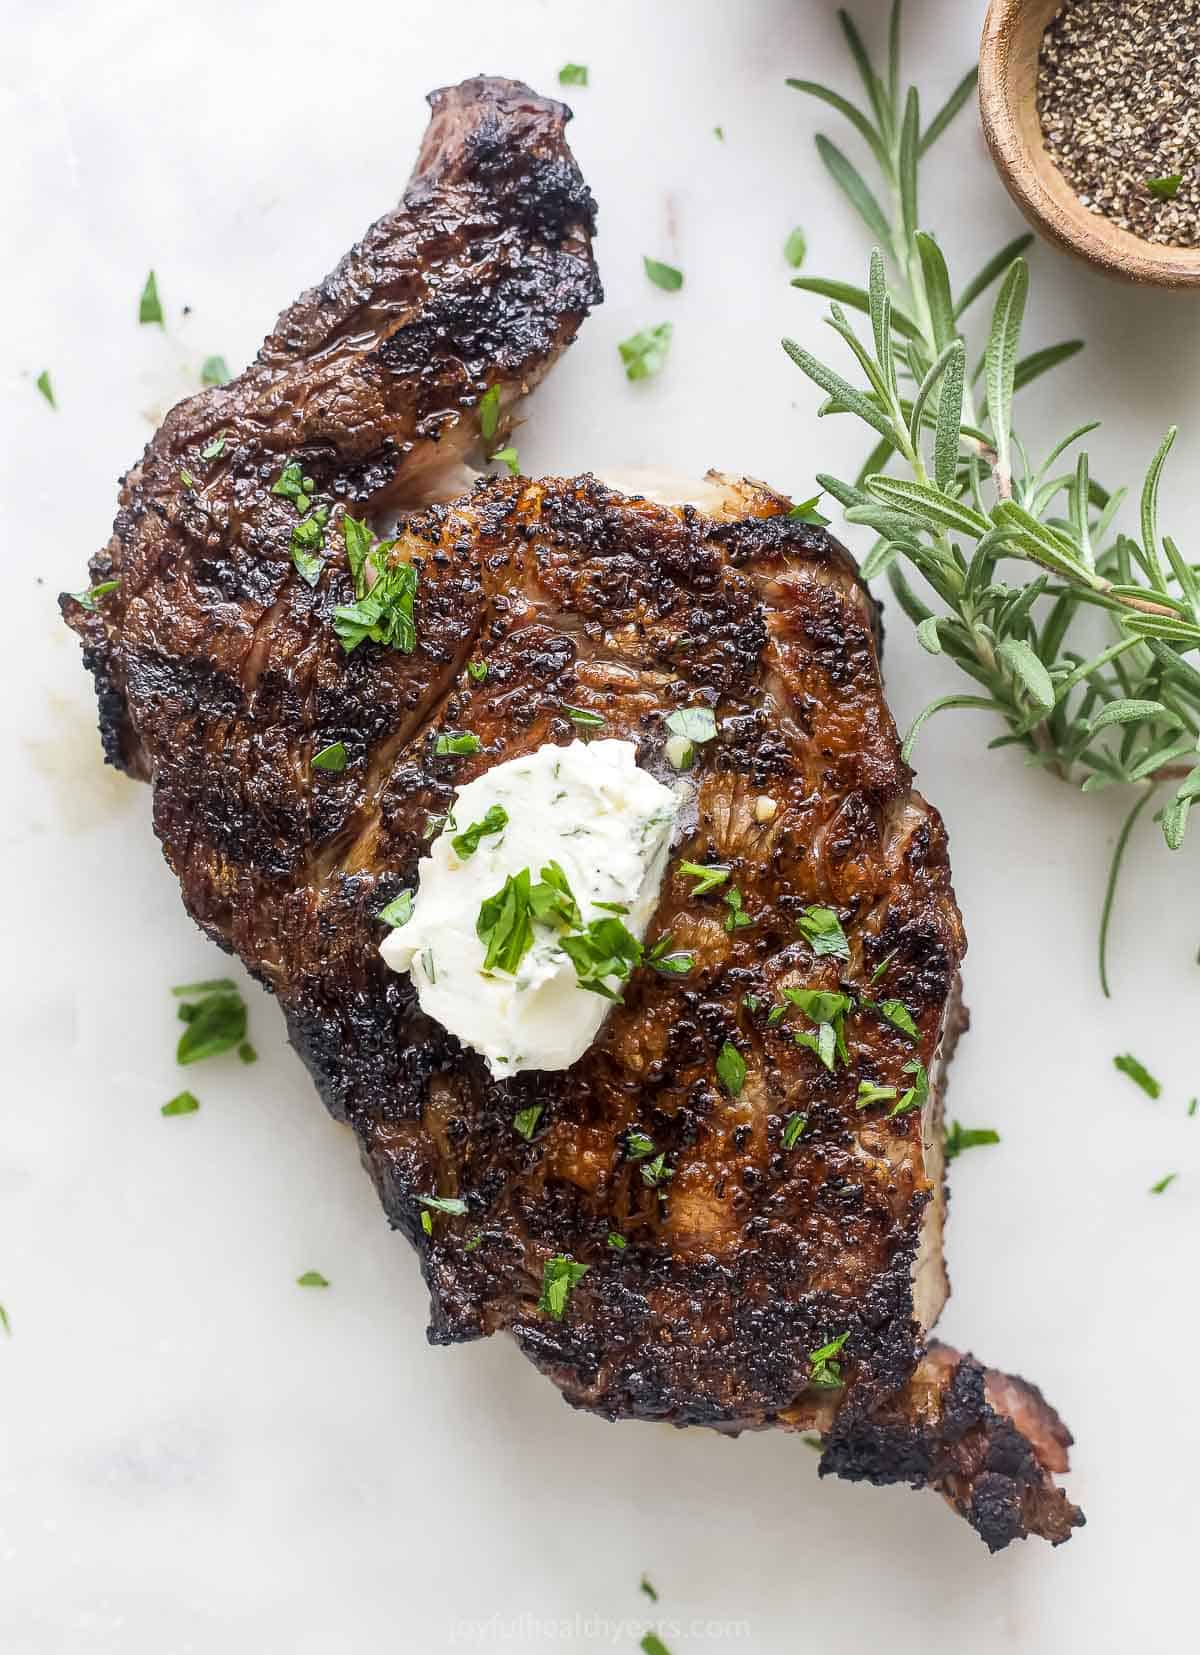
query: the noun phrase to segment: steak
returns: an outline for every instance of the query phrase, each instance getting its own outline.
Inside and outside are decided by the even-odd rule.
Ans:
[[[965,946],[940,817],[913,789],[879,682],[877,614],[848,553],[765,485],[712,474],[692,491],[625,491],[593,477],[464,481],[464,465],[503,440],[513,403],[544,373],[601,295],[590,252],[594,205],[562,138],[568,111],[516,84],[482,78],[432,96],[433,119],[407,194],[321,284],[288,310],[242,377],[177,406],[123,482],[113,537],[90,565],[95,594],[61,600],[96,683],[106,758],[153,785],[155,827],[193,918],[279,999],[291,1037],[334,1116],[352,1126],[391,1223],[416,1247],[431,1297],[430,1340],[448,1344],[506,1330],[571,1403],[603,1414],[738,1430],[770,1426],[821,1434],[822,1474],[937,1488],[994,1549],[1030,1532],[1061,1542],[1083,1518],[1054,1484],[1071,1439],[1036,1389],[926,1339],[948,1291],[941,1260],[943,1073],[962,1025],[958,970]],[[496,763],[575,738],[579,708],[671,784],[666,714],[709,707],[720,733],[699,749],[648,942],[691,957],[684,975],[637,968],[587,1054],[568,1070],[494,1081],[482,1059],[422,1013],[410,981],[382,964],[380,909],[416,882],[418,857],[461,785]],[[405,509],[378,578],[416,572],[411,636],[345,646],[337,616],[367,596],[346,520],[379,519]],[[477,751],[438,751],[446,731],[473,732]],[[574,1277],[570,1295],[545,1292],[555,1261]],[[313,757],[341,743],[344,768],[313,768]]]

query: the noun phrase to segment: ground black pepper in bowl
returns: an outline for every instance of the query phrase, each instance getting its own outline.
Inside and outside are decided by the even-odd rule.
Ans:
[[[1200,247],[1200,0],[1065,0],[1047,26],[1040,51],[1037,88],[1038,110],[1048,152],[1084,206],[1148,241],[1178,247]]]

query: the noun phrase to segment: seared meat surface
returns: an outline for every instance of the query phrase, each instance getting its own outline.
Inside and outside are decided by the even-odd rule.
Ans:
[[[113,538],[90,566],[94,583],[120,582],[89,605],[63,599],[96,680],[106,756],[154,785],[155,826],[193,917],[279,997],[291,1035],[333,1113],[353,1127],[390,1219],[417,1248],[432,1299],[431,1339],[444,1344],[506,1329],[571,1402],[605,1414],[738,1429],[771,1425],[822,1432],[824,1472],[938,1488],[994,1548],[1030,1531],[1060,1541],[1081,1519],[1053,1484],[1070,1438],[1034,1389],[924,1340],[943,1303],[941,1085],[960,1020],[957,972],[964,948],[940,818],[914,791],[879,684],[874,610],[847,552],[762,485],[711,477],[696,509],[625,494],[593,478],[491,481],[406,516],[384,567],[417,571],[412,650],[338,640],[333,612],[356,598],[344,523],[439,491],[547,367],[600,296],[591,256],[592,203],[561,137],[565,110],[511,83],[482,80],[436,95],[431,129],[403,204],[283,317],[246,374],[175,409],[124,483]],[[589,1052],[569,1070],[494,1081],[482,1060],[421,1013],[410,982],[381,963],[379,909],[414,882],[423,846],[460,785],[491,765],[577,735],[565,706],[591,711],[662,780],[673,783],[664,715],[697,704],[713,709],[720,736],[701,750],[647,945],[666,938],[694,959],[686,976],[638,969]],[[539,1306],[547,1261],[564,1255],[587,1268],[559,1315]],[[789,991],[845,998],[832,1055]],[[717,1055],[730,1046],[746,1066],[740,1087],[718,1079]],[[823,944],[808,910],[833,913],[847,947]],[[683,863],[720,865],[727,876],[702,895]],[[478,752],[437,754],[436,737],[471,730]],[[313,756],[341,741],[349,759],[341,771],[313,769]],[[528,1139],[513,1118],[536,1104],[541,1112]],[[663,1157],[652,1179],[635,1133]],[[422,1195],[466,1208],[430,1214]],[[832,1368],[813,1355],[838,1340]]]

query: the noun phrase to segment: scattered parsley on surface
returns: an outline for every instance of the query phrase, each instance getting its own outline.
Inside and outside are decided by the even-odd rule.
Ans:
[[[412,915],[414,902],[414,892],[410,889],[403,890],[376,915],[377,920],[394,928],[407,924]]]
[[[698,881],[691,890],[691,896],[702,896],[724,883],[730,877],[730,867],[718,864],[698,864],[688,861],[680,861],[679,872]]]
[[[37,389],[52,408],[56,409],[57,405],[48,370],[43,370],[37,377],[35,384]]]
[[[787,1118],[782,1137],[782,1147],[786,1150],[792,1150],[800,1140],[807,1125],[807,1116],[801,1113],[793,1112]]]
[[[512,445],[502,448],[489,456],[490,462],[504,465],[513,477],[520,475],[520,463],[518,450]]]
[[[534,1104],[516,1112],[514,1116],[513,1125],[518,1134],[526,1141],[531,1141],[540,1117],[543,1111],[543,1104]]]
[[[998,1144],[1001,1140],[999,1134],[992,1129],[972,1129],[963,1127],[956,1119],[945,1131],[945,1157],[947,1161],[952,1160],[967,1149]]]
[[[478,849],[483,838],[501,832],[508,823],[509,819],[507,811],[502,805],[494,804],[488,809],[483,818],[452,838],[452,845],[455,852],[461,859],[469,859]]]
[[[328,1288],[330,1284],[321,1272],[314,1270],[308,1270],[297,1278],[297,1286],[306,1287]]]
[[[806,908],[797,919],[797,929],[807,940],[816,957],[833,956],[849,960],[850,954],[849,944],[836,913],[828,907],[814,905]]]
[[[816,1388],[827,1389],[841,1388],[844,1383],[840,1364],[836,1359],[849,1337],[848,1329],[809,1355],[808,1383]]]
[[[562,1320],[570,1293],[586,1274],[590,1266],[575,1261],[568,1255],[558,1254],[547,1260],[544,1266],[542,1287],[537,1309],[550,1315],[556,1320]]]
[[[1161,1096],[1161,1083],[1153,1077],[1141,1062],[1131,1054],[1123,1054],[1114,1057],[1113,1062],[1116,1069],[1127,1076],[1149,1097],[1156,1100]]]
[[[158,293],[155,270],[151,269],[147,276],[139,301],[138,321],[142,324],[157,324],[164,327],[164,315]]]
[[[478,753],[481,749],[481,744],[477,736],[471,731],[455,733],[442,733],[436,737],[434,751],[436,756],[462,756]]]
[[[178,1064],[187,1065],[238,1047],[247,1039],[247,1007],[237,986],[231,979],[223,978],[173,988],[172,993],[181,1001],[177,1014],[186,1026],[177,1044],[176,1057]]]
[[[804,231],[797,226],[789,233],[784,244],[784,256],[788,264],[793,268],[798,269],[803,265],[807,250],[807,241]]]
[[[671,344],[673,328],[669,321],[643,330],[618,343],[618,350],[629,381],[637,381],[657,375],[665,365]]]
[[[745,1060],[732,1043],[727,1040],[721,1048],[716,1061],[716,1072],[719,1082],[729,1095],[735,1097],[740,1095],[743,1089],[747,1071]]]
[[[205,359],[201,369],[201,383],[205,386],[220,386],[228,383],[231,377],[227,364],[222,355],[212,355]]]
[[[348,761],[348,753],[344,742],[337,741],[315,754],[311,761],[311,767],[316,770],[332,773],[340,773],[346,768]]]
[[[1150,1189],[1150,1193],[1158,1195],[1164,1193],[1171,1184],[1180,1176],[1176,1173],[1172,1173],[1165,1176],[1152,1185]]]
[[[677,268],[644,255],[643,262],[645,273],[649,280],[662,290],[672,292],[682,288],[684,280],[683,273]]]
[[[200,1107],[199,1101],[192,1092],[185,1090],[161,1106],[161,1114],[168,1117],[188,1114],[196,1112]]]
[[[589,86],[589,71],[586,65],[571,63],[566,63],[560,70],[558,76],[559,84],[566,86]]]
[[[485,443],[489,444],[495,436],[499,425],[501,392],[498,384],[493,384],[481,397],[478,410],[479,414],[480,433]]]
[[[1183,174],[1170,174],[1147,180],[1146,187],[1149,193],[1159,199],[1170,200],[1176,196],[1183,180]]]

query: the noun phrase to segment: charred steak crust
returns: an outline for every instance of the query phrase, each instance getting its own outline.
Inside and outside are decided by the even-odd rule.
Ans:
[[[590,255],[592,204],[561,137],[566,110],[510,83],[478,80],[436,95],[430,132],[404,202],[283,318],[243,377],[176,408],[124,484],[113,539],[91,564],[93,581],[121,580],[93,609],[62,600],[96,680],[107,757],[153,783],[155,826],[193,917],[279,997],[292,1038],[334,1115],[352,1125],[391,1221],[417,1248],[432,1300],[431,1340],[444,1344],[506,1329],[572,1403],[602,1413],[737,1430],[775,1424],[824,1433],[830,1471],[939,1486],[992,1543],[1006,1529],[1060,1537],[1061,1513],[1027,1493],[1057,1467],[1054,1431],[1014,1421],[1030,1393],[975,1407],[971,1428],[950,1440],[971,1358],[957,1387],[924,1343],[942,1301],[939,1061],[958,1026],[957,971],[965,947],[940,817],[913,791],[879,681],[874,610],[848,554],[762,485],[716,478],[724,504],[707,514],[623,495],[594,479],[483,481],[468,496],[409,515],[390,558],[419,568],[414,653],[338,643],[331,613],[353,597],[340,517],[389,507],[476,451],[479,398],[495,384],[506,406],[541,375],[600,295]],[[414,880],[424,840],[461,785],[495,763],[575,735],[563,704],[587,707],[667,782],[665,712],[708,704],[722,730],[697,769],[648,943],[668,935],[697,962],[685,979],[639,970],[590,1051],[568,1071],[493,1082],[481,1060],[421,1014],[410,982],[382,966],[378,909]],[[902,1000],[918,1037],[866,1011],[846,1019],[847,1060],[828,1070],[767,1013],[790,985]],[[288,549],[297,511],[271,487],[294,460],[332,511],[316,585],[300,578]],[[856,1107],[860,1080],[903,1088],[914,1057],[934,1076],[930,1106],[894,1117]],[[561,1252],[588,1266],[560,1322],[537,1309],[544,1264]],[[850,941],[850,960],[815,955],[796,925],[809,903],[834,907]],[[810,1386],[810,1352],[844,1332],[842,1391]],[[671,1174],[653,1189],[628,1149],[631,1129],[651,1135]],[[715,1055],[728,1041],[746,1061],[745,1087],[732,1097],[716,1082]],[[681,860],[728,865],[728,886],[697,899]],[[474,731],[478,756],[438,756],[438,729]],[[421,1223],[421,1195],[457,1196],[468,1212]],[[313,771],[312,755],[340,740],[350,756],[343,772]],[[542,1112],[529,1142],[513,1130],[513,1114],[535,1102]],[[723,894],[735,885],[751,924],[730,929]]]

